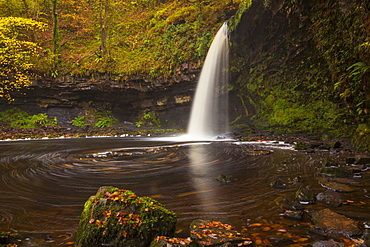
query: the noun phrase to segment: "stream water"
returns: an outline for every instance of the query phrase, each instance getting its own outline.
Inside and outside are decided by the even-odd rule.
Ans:
[[[292,199],[296,190],[303,184],[311,186],[317,193],[326,190],[317,183],[315,173],[325,157],[337,158],[341,154],[324,151],[309,154],[292,150],[290,145],[283,143],[202,142],[180,143],[165,139],[135,138],[80,138],[72,139],[19,141],[0,142],[0,164],[1,168],[0,193],[0,231],[18,231],[21,235],[32,238],[41,238],[46,240],[47,246],[58,246],[74,240],[84,202],[102,186],[109,185],[131,190],[139,196],[151,196],[178,215],[178,236],[188,236],[188,227],[192,220],[199,218],[214,218],[228,222],[240,229],[263,218],[271,222],[278,223],[297,234],[305,234],[307,227],[285,219],[278,215],[283,211],[277,203],[282,198]],[[369,212],[369,200],[365,192],[370,189],[369,182],[369,174],[365,172],[356,178],[358,191],[347,195],[355,203],[344,206],[346,210],[364,210]],[[273,188],[268,184],[279,179],[288,181],[297,176],[301,176],[304,182],[296,183],[292,182],[284,189]],[[224,183],[215,179],[221,175],[232,176],[232,182]],[[259,155],[251,150],[274,150],[269,155]],[[356,202],[360,204],[353,209]]]

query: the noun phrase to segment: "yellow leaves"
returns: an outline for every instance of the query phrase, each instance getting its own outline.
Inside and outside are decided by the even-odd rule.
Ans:
[[[10,92],[31,85],[31,77],[36,76],[28,71],[33,68],[32,58],[38,56],[38,51],[41,49],[35,42],[27,41],[28,37],[29,31],[35,30],[39,30],[43,31],[46,27],[46,24],[26,18],[14,17],[0,17],[0,82],[1,80],[0,89],[0,97],[4,97],[11,101]]]
[[[99,220],[96,220],[95,223],[98,227],[104,227],[104,222]]]
[[[18,33],[19,36],[20,31],[23,30],[32,30],[37,29],[41,31],[45,31],[47,24],[42,22],[36,21],[32,19],[28,18],[16,17],[0,17],[0,32],[2,33],[11,34],[16,37]]]
[[[104,211],[103,214],[104,215],[107,217],[110,217],[112,213],[112,210],[106,210],[108,211]]]

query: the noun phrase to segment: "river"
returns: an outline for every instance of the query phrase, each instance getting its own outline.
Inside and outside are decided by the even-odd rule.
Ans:
[[[138,196],[148,196],[154,198],[178,215],[177,236],[188,236],[188,227],[192,220],[199,218],[214,218],[233,224],[239,230],[253,222],[263,219],[279,224],[299,234],[307,231],[307,226],[297,224],[278,215],[282,212],[279,202],[284,198],[293,199],[295,191],[302,185],[309,185],[317,193],[324,191],[315,178],[317,170],[327,157],[335,159],[343,158],[341,152],[318,151],[310,154],[300,151],[294,151],[291,145],[280,142],[240,142],[234,141],[212,142],[178,142],[165,138],[122,138],[81,138],[17,141],[0,141],[0,164],[1,168],[0,193],[0,231],[15,231],[30,239],[44,239],[45,246],[59,246],[74,240],[84,202],[102,186],[113,186],[134,191]],[[368,172],[354,178],[359,191],[344,196],[356,204],[361,202],[364,209],[369,211],[369,199],[366,192],[370,189]],[[279,179],[286,181],[287,186],[282,189],[273,188],[269,184]],[[227,183],[217,180],[220,175],[230,176],[231,182]],[[271,150],[266,154],[260,155],[260,150]],[[303,182],[294,182],[297,176],[302,178]],[[352,210],[353,204],[344,206]]]

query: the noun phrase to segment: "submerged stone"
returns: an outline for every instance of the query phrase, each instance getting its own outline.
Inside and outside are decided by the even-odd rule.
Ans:
[[[331,206],[337,207],[341,205],[343,201],[342,196],[341,194],[335,191],[329,189],[324,192],[320,193],[316,196],[317,201],[323,203],[327,204]]]
[[[236,231],[233,226],[214,220],[207,220],[199,219],[192,222],[190,226],[190,231],[191,237],[197,245],[201,247],[208,246],[219,246],[228,242],[234,245],[241,246],[247,246],[252,244],[251,239],[244,235]]]
[[[175,213],[166,209],[158,202],[148,197],[139,197],[129,190],[122,190],[114,187],[106,186],[99,189],[95,196],[90,197],[85,203],[78,229],[76,239],[76,247],[105,246],[145,247],[149,246],[153,239],[158,236],[173,236],[176,223],[176,217]]]
[[[329,240],[327,241],[320,241],[316,242],[311,246],[314,247],[345,247],[344,243],[340,243],[333,240]]]
[[[346,161],[347,164],[365,165],[366,165],[370,164],[370,157],[365,155],[357,155],[359,156],[351,157],[347,158]]]
[[[270,187],[275,188],[281,189],[286,187],[287,186],[285,182],[284,184],[284,181],[280,179],[278,179],[270,183]]]
[[[310,230],[321,235],[332,238],[338,238],[343,237],[348,238],[352,237],[361,236],[362,232],[358,226],[357,222],[351,219],[337,213],[329,209],[325,209],[320,211],[312,213],[312,219],[315,224]]]
[[[344,183],[339,182],[342,180],[337,180],[332,178],[324,177],[318,177],[317,179],[319,183],[320,184],[325,188],[326,188],[339,192],[352,192],[356,191],[356,189]]]
[[[280,215],[284,215],[282,216],[293,219],[298,220],[302,219],[304,212],[302,211],[298,211],[286,210],[285,212]]]
[[[272,236],[268,237],[269,243],[270,241],[271,246],[278,247],[284,247],[288,246],[295,243],[294,242],[291,238],[290,238],[286,236],[280,235],[274,235],[276,236]]]
[[[353,172],[351,169],[344,167],[322,167],[319,172],[319,174],[327,176],[342,177],[353,177]]]
[[[305,206],[301,204],[301,203],[296,200],[289,201],[286,199],[285,199],[279,204],[284,208],[288,210],[299,211],[306,209],[305,208]]]

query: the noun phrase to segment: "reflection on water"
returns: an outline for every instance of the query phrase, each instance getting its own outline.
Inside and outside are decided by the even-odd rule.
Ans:
[[[189,150],[190,164],[190,173],[192,185],[194,186],[194,190],[197,194],[197,197],[201,205],[208,205],[207,209],[203,208],[204,210],[209,211],[216,211],[217,207],[214,203],[217,197],[217,191],[215,191],[215,175],[212,171],[212,161],[210,154],[208,149],[207,151],[207,144],[202,144],[200,145],[192,145]],[[213,160],[215,163],[218,160]]]
[[[280,209],[276,202],[282,198],[291,198],[302,184],[290,184],[286,189],[280,190],[269,187],[270,182],[280,179],[286,181],[297,176],[302,176],[305,185],[310,185],[318,192],[323,192],[323,188],[319,186],[314,175],[324,158],[328,156],[335,158],[336,154],[321,152],[314,154],[307,154],[290,150],[290,145],[275,143],[203,142],[192,143],[186,142],[178,143],[164,139],[126,138],[85,138],[79,139],[0,142],[0,194],[0,230],[16,230],[25,235],[38,235],[43,238],[49,237],[50,246],[57,246],[69,241],[73,241],[84,202],[102,186],[110,185],[134,191],[138,196],[151,196],[178,214],[178,228],[183,230],[182,235],[188,234],[188,225],[196,218],[215,218],[229,222],[239,228],[259,216],[270,218],[277,216]],[[216,180],[219,175],[231,175],[235,180],[230,183],[223,183]],[[274,150],[268,155],[261,155],[250,151],[257,149]],[[361,181],[367,187],[369,183]]]

